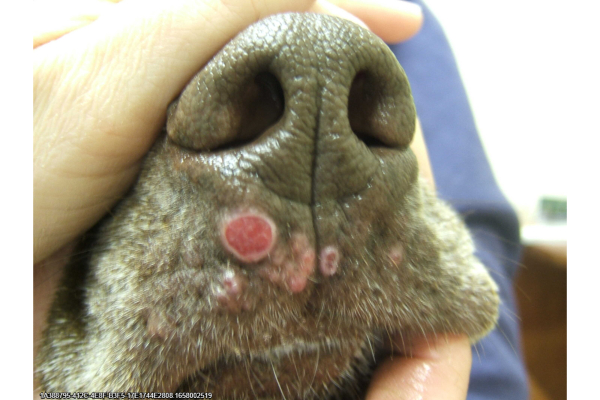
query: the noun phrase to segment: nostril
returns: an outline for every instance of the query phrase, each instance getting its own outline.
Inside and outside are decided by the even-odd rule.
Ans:
[[[365,99],[365,90],[364,88],[366,76],[366,71],[361,71],[356,74],[353,80],[349,93],[348,104],[348,117],[352,131],[355,135],[369,147],[373,146],[372,139],[374,138],[367,133],[367,127],[366,114],[362,108],[367,103],[367,99]]]
[[[372,148],[377,147],[390,147],[376,138],[372,136],[367,133],[359,132],[355,132],[356,136],[368,147]]]
[[[242,99],[242,117],[240,131],[240,137],[245,139],[249,138],[251,139],[259,135],[280,119],[282,115],[285,106],[284,101],[284,94],[281,85],[275,76],[268,72],[261,72],[255,78],[248,88]]]
[[[234,107],[235,112],[239,112],[239,125],[238,132],[228,141],[224,141],[217,146],[210,149],[210,151],[216,151],[227,150],[243,146],[250,143],[277,122],[281,117],[285,108],[283,89],[275,76],[269,72],[261,72],[255,76],[253,80],[242,91],[237,103]]]
[[[274,74],[264,71],[251,73],[241,72],[236,75],[230,73],[228,79],[220,75],[222,67],[215,61],[196,76],[194,85],[189,85],[177,101],[171,104],[168,111],[167,130],[170,139],[176,144],[184,148],[204,152],[210,152],[235,148],[250,143],[277,122],[283,115],[285,107],[284,92],[282,86]]]
[[[373,128],[372,119],[374,116],[377,98],[374,94],[374,88],[367,86],[373,83],[368,81],[367,71],[359,71],[356,75],[352,83],[349,94],[348,105],[348,116],[351,128],[355,135],[368,147],[390,147],[379,138],[377,133]]]
[[[285,106],[283,89],[277,78],[272,74],[268,72],[262,72],[256,75],[254,79],[241,94],[237,107],[240,114],[240,118],[239,131],[231,141],[223,144],[211,150],[220,150],[242,146],[250,142],[259,136],[280,119],[283,113]]]
[[[390,94],[385,82],[373,75],[367,70],[357,72],[350,88],[348,102],[348,119],[353,132],[368,148],[381,147],[394,148],[404,146],[403,133],[397,129],[397,121],[402,112],[401,105],[396,103],[395,96]]]

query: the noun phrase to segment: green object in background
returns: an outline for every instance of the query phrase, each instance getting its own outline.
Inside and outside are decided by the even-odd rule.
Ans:
[[[567,220],[567,198],[558,198],[542,197],[540,200],[540,204],[539,209],[541,218],[546,221],[561,222]]]

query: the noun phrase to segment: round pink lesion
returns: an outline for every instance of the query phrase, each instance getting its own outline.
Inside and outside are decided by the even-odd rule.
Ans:
[[[224,218],[221,228],[221,241],[224,247],[240,261],[248,263],[254,263],[262,260],[269,254],[276,242],[276,238],[277,232],[275,222],[268,216],[254,210],[248,210],[241,212],[236,212]]]
[[[396,245],[392,246],[388,252],[388,257],[390,261],[394,266],[398,266],[403,262],[404,256],[404,249],[401,243],[397,243]]]
[[[228,271],[224,273],[223,282],[223,287],[228,295],[238,297],[242,294],[247,285],[247,279],[240,274],[236,273],[232,271]]]
[[[293,274],[288,277],[286,282],[287,284],[288,289],[293,293],[298,293],[302,292],[305,288],[307,284],[307,277],[302,274]]]
[[[214,295],[219,305],[231,312],[239,312],[242,310],[247,310],[251,308],[251,303],[244,297],[248,283],[248,279],[241,273],[231,270],[226,270],[223,275],[220,284],[217,284],[214,290]]]
[[[319,268],[321,272],[321,274],[327,277],[333,276],[337,272],[339,264],[340,258],[339,250],[335,246],[329,245],[331,246],[327,246],[321,251],[320,256]]]

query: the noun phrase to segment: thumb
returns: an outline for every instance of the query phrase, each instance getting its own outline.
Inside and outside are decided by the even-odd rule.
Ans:
[[[465,400],[467,393],[471,363],[471,351],[468,339],[464,336],[442,336],[417,339],[413,344],[412,349],[407,356],[399,356],[388,360],[381,365],[375,373],[367,396],[367,400],[400,400],[405,399],[442,400]]]
[[[202,0],[176,0],[170,1],[126,0],[110,7],[92,23],[36,48],[34,52],[34,261],[43,259],[93,225],[114,203],[134,180],[140,160],[147,152],[164,122],[166,108],[196,71],[233,36],[252,22],[271,14],[286,11],[304,11],[312,5],[312,0],[218,1]]]

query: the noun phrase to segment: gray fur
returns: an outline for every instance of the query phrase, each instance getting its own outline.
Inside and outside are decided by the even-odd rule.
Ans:
[[[406,75],[384,43],[371,33],[351,23],[332,17],[308,14],[283,14],[259,22],[237,36],[192,80],[176,103],[171,106],[166,130],[147,157],[138,180],[132,190],[103,222],[85,237],[79,255],[72,260],[52,308],[38,360],[38,375],[45,391],[142,391],[146,392],[211,391],[216,398],[277,398],[298,399],[360,396],[357,382],[371,370],[374,358],[386,337],[399,333],[405,337],[434,333],[465,333],[475,342],[495,325],[499,300],[495,283],[475,256],[471,238],[459,217],[432,194],[418,176],[416,159],[408,146],[414,132],[415,112]],[[339,268],[333,276],[326,276],[317,269],[311,272],[305,288],[298,293],[259,272],[273,267],[275,255],[257,263],[241,263],[220,245],[219,226],[224,216],[239,209],[252,209],[271,216],[277,227],[277,245],[284,259],[297,262],[293,248],[298,232],[309,241],[303,248],[315,249],[317,260],[321,249],[335,245],[340,254]],[[267,72],[279,81],[285,103],[279,116],[270,81],[254,81],[257,74]],[[225,281],[237,284],[240,290],[227,292]],[[267,108],[251,108],[264,101]]]

